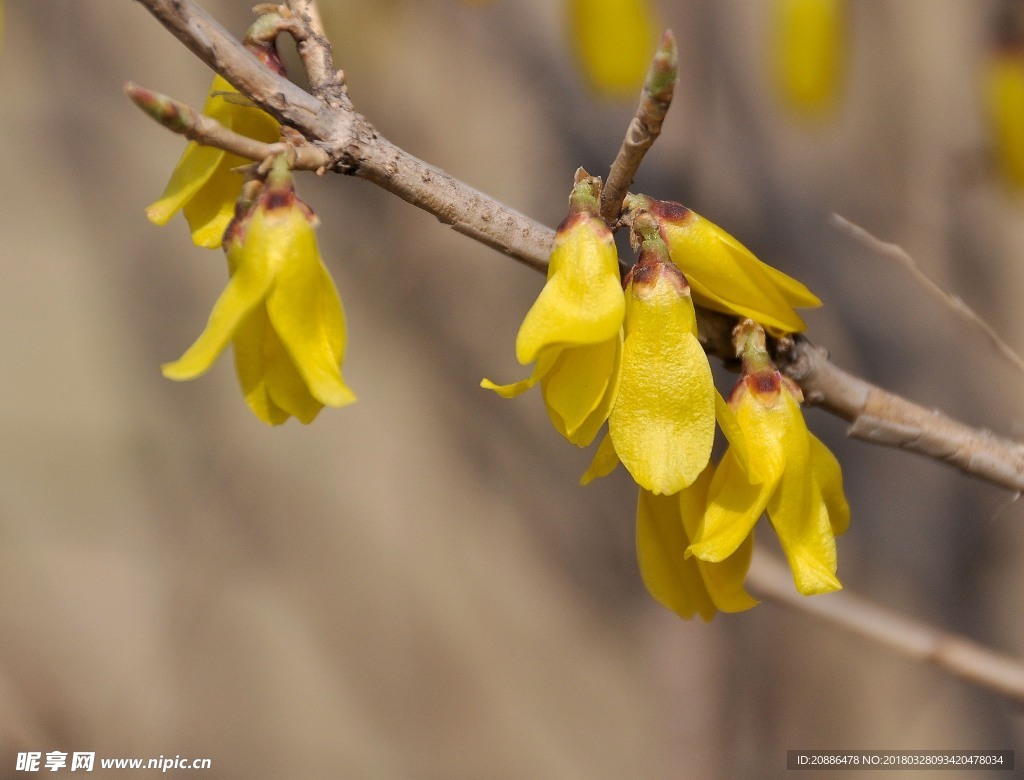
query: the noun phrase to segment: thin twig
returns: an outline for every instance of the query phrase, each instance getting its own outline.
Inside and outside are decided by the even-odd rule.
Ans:
[[[678,73],[676,41],[671,30],[665,30],[646,78],[639,105],[613,163],[601,194],[600,204],[601,216],[611,226],[617,221],[624,199],[647,152],[660,134],[663,122],[671,104]]]
[[[351,102],[347,93],[347,87],[343,71],[335,69],[332,52],[332,47],[325,33],[316,0],[287,0],[288,6],[298,23],[297,27],[291,29],[310,84],[312,94],[334,108],[351,108]]]
[[[886,609],[872,602],[845,591],[811,598],[803,596],[794,589],[790,572],[784,563],[759,551],[753,558],[747,582],[754,595],[819,619],[829,624],[874,641],[916,661],[921,661],[1020,703],[1024,703],[1024,665],[1020,660],[990,650],[964,637],[937,629]]]
[[[413,156],[379,136],[373,126],[354,110],[328,106],[263,66],[191,0],[136,0],[200,57],[251,100],[303,134],[329,155],[332,170],[366,179],[436,216],[444,224],[541,272],[545,272],[555,232]],[[843,371],[829,361],[826,351],[800,337],[781,340],[776,356],[781,368],[801,385],[810,401],[851,422],[849,435],[875,443],[898,447],[955,465],[966,473],[1016,491],[1024,489],[1024,447],[926,409]],[[711,312],[700,311],[701,340],[708,350],[727,362],[734,361],[729,336],[734,319]]]
[[[981,330],[995,349],[1016,366],[1020,371],[1024,373],[1024,359],[998,335],[994,328],[960,298],[947,292],[938,285],[920,268],[909,254],[899,245],[880,240],[865,229],[849,221],[834,212],[831,218],[834,226],[870,249],[897,262],[907,269],[920,284],[941,301],[956,314]]]
[[[330,158],[323,150],[307,143],[293,145],[282,143],[268,144],[235,132],[214,119],[199,112],[190,106],[160,93],[152,91],[129,82],[124,88],[126,94],[137,106],[166,128],[200,144],[215,147],[254,161],[260,161],[277,154],[287,153],[293,156],[292,169],[319,170],[330,164]]]

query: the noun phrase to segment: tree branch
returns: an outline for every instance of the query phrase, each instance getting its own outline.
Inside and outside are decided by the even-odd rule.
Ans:
[[[846,591],[810,598],[800,595],[792,586],[792,576],[787,566],[773,557],[759,552],[755,555],[749,571],[747,583],[753,593],[761,598],[819,619],[827,623],[876,642],[914,660],[921,661],[1020,703],[1024,703],[1024,665],[1017,659],[994,652],[964,637],[942,631],[889,610]]]
[[[330,169],[366,179],[437,217],[441,222],[544,273],[555,232],[408,153],[381,137],[367,120],[349,107],[328,105],[270,71],[191,0],[137,0],[205,62],[255,102],[321,148],[331,161]],[[801,385],[808,400],[852,423],[848,435],[871,442],[904,449],[952,464],[969,474],[1016,491],[1024,491],[1024,446],[962,424],[912,403],[843,371],[828,360],[827,352],[801,337],[780,341],[775,352],[781,368]],[[734,361],[730,336],[734,319],[703,310],[699,314],[702,344],[727,362]],[[308,8],[311,0],[295,6]]]

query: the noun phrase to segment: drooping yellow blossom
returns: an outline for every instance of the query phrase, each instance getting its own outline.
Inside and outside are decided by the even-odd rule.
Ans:
[[[209,146],[200,145],[193,141],[188,144],[173,173],[160,199],[145,209],[148,218],[157,225],[164,225],[181,209],[189,225],[194,243],[207,248],[217,248],[232,217],[235,202],[245,178],[232,170],[249,162],[234,154]],[[223,77],[217,76],[213,81],[203,112],[238,133],[268,143],[278,141],[281,128],[276,120],[255,106],[245,104],[237,91]]]
[[[845,0],[774,0],[774,39],[772,48],[775,79],[783,99],[793,110],[806,115],[823,114],[833,107],[838,96],[845,66]]]
[[[231,340],[234,346],[236,371],[247,404],[259,419],[274,426],[293,416],[305,424],[312,421],[324,405],[340,407],[357,400],[342,377],[341,365],[346,345],[346,328],[341,302],[333,282],[320,257],[314,232],[315,217],[306,205],[296,197],[285,159],[279,157],[254,205],[230,226],[225,241],[230,280],[214,307],[205,330],[179,360],[162,366],[165,377],[176,380],[194,379],[207,371]]]
[[[609,417],[609,435],[617,456],[639,485],[656,494],[672,494],[693,483],[709,461],[715,429],[715,392],[710,365],[698,340],[695,314],[686,280],[676,267],[646,248],[627,278],[625,332],[618,394]]]
[[[710,309],[756,320],[775,336],[806,330],[806,324],[794,308],[821,307],[821,301],[803,284],[760,260],[726,231],[682,205],[674,202],[656,200],[643,195],[629,195],[626,201],[627,210],[646,210],[659,223],[662,237],[668,246],[672,261],[680,268],[689,283],[695,303]]]
[[[555,428],[576,446],[589,446],[607,418],[616,394],[618,369],[622,346],[622,324],[625,305],[619,273],[617,255],[611,232],[598,215],[599,181],[580,171],[570,199],[570,212],[557,231],[550,260],[546,284],[521,325],[516,342],[516,357],[522,365],[536,362],[529,378],[509,385],[498,385],[485,378],[480,385],[508,398],[521,394],[539,381],[547,410]]]
[[[752,557],[753,535],[748,535],[735,552],[720,562],[711,563],[686,555],[686,550],[697,533],[705,510],[708,489],[712,480],[713,469],[710,463],[692,484],[675,495],[655,495],[641,488],[638,502],[636,540],[638,562],[643,582],[652,596],[661,604],[687,620],[698,614],[707,622],[717,611],[736,612],[748,609],[758,603],[746,592],[743,585]]]
[[[640,257],[626,279],[625,335],[617,396],[609,417],[609,429],[580,483],[585,484],[612,471],[621,461],[639,486],[657,495],[673,494],[693,483],[709,462],[715,429],[716,409],[726,405],[715,389],[708,360],[698,340],[695,312],[686,280],[670,259],[656,222],[648,214],[635,214],[632,219],[633,232],[641,246]]]
[[[829,450],[808,431],[800,409],[801,389],[776,369],[766,350],[764,331],[749,319],[736,328],[743,362],[743,376],[729,399],[746,442],[746,467],[731,444],[711,480],[703,522],[693,538],[687,553],[708,562],[726,561],[748,538],[757,520],[766,510],[792,570],[797,589],[806,596],[841,589],[837,574],[835,535],[845,532],[849,522],[849,508],[844,495],[839,464]]]
[[[613,96],[634,96],[643,85],[660,30],[650,0],[569,0],[567,5],[568,27],[576,55],[591,86],[599,92]]]

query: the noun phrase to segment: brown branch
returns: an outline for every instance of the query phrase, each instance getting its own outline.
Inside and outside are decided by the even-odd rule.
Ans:
[[[974,684],[1007,697],[1016,702],[1024,703],[1024,665],[1020,660],[994,652],[964,637],[937,629],[886,609],[848,591],[807,598],[793,589],[791,573],[785,564],[771,556],[759,553],[754,556],[746,584],[756,596],[819,619],[827,623],[876,642],[914,660],[925,662]]]
[[[291,29],[310,84],[312,94],[334,108],[351,108],[351,101],[347,93],[347,87],[343,71],[335,69],[331,45],[325,34],[318,7],[315,0],[287,0],[288,6],[297,24]]]
[[[629,126],[625,137],[613,163],[601,194],[600,205],[601,216],[610,226],[617,222],[623,201],[645,155],[660,134],[663,122],[671,103],[678,74],[676,41],[671,30],[665,30],[647,76],[638,108]]]
[[[269,70],[190,0],[136,0],[201,58],[257,104],[276,115],[326,152],[335,171],[364,178],[436,216],[441,222],[544,273],[555,232],[389,143],[360,115],[349,108],[328,106]],[[967,473],[1016,491],[1024,490],[1024,447],[926,409],[845,372],[830,362],[825,351],[799,337],[779,342],[776,356],[781,368],[801,385],[809,401],[851,422],[849,435],[872,442],[902,448],[955,465]],[[734,319],[704,310],[700,314],[701,339],[708,351],[733,362],[730,334]]]

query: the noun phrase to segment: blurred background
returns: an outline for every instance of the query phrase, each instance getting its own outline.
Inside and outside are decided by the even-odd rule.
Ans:
[[[707,623],[682,621],[648,598],[634,559],[635,488],[622,471],[583,490],[576,484],[592,455],[569,446],[552,430],[537,392],[508,402],[478,388],[481,376],[509,382],[526,374],[514,360],[514,334],[544,279],[368,184],[350,178],[300,176],[298,190],[321,216],[320,246],[346,305],[350,343],[344,371],[360,402],[323,413],[312,426],[265,427],[245,408],[227,355],[203,379],[179,385],[162,379],[158,365],[178,356],[200,332],[227,276],[221,254],[193,247],[182,219],[154,228],[142,212],[160,193],[185,143],[145,118],[121,93],[127,79],[201,106],[212,75],[137,3],[8,0],[0,63],[0,333],[0,777],[13,777],[17,751],[96,751],[98,756],[211,757],[213,777],[523,778],[756,778],[784,776],[787,749],[1012,749],[1021,745],[1021,714],[997,697],[771,604]],[[839,65],[824,100],[787,98],[777,79],[778,5],[767,0],[660,0],[652,11],[679,39],[681,80],[664,129],[634,188],[689,205],[821,295],[826,307],[808,314],[811,340],[829,347],[837,364],[914,400],[1005,435],[1022,435],[1021,376],[901,269],[830,226],[833,211],[906,248],[935,281],[976,307],[1013,346],[1024,351],[1024,199],[1001,166],[986,108],[985,76],[1002,3],[991,0],[856,0],[831,44]],[[538,1],[323,0],[323,9],[356,106],[393,142],[551,227],[561,220],[576,166],[605,175],[637,102],[635,85],[618,98],[587,80],[561,3]],[[844,423],[812,408],[807,421],[842,461],[854,520],[839,544],[839,576],[849,591],[1022,658],[1024,507],[1006,493],[931,461],[845,439]],[[207,0],[202,4],[238,35],[252,22],[247,3]]]

